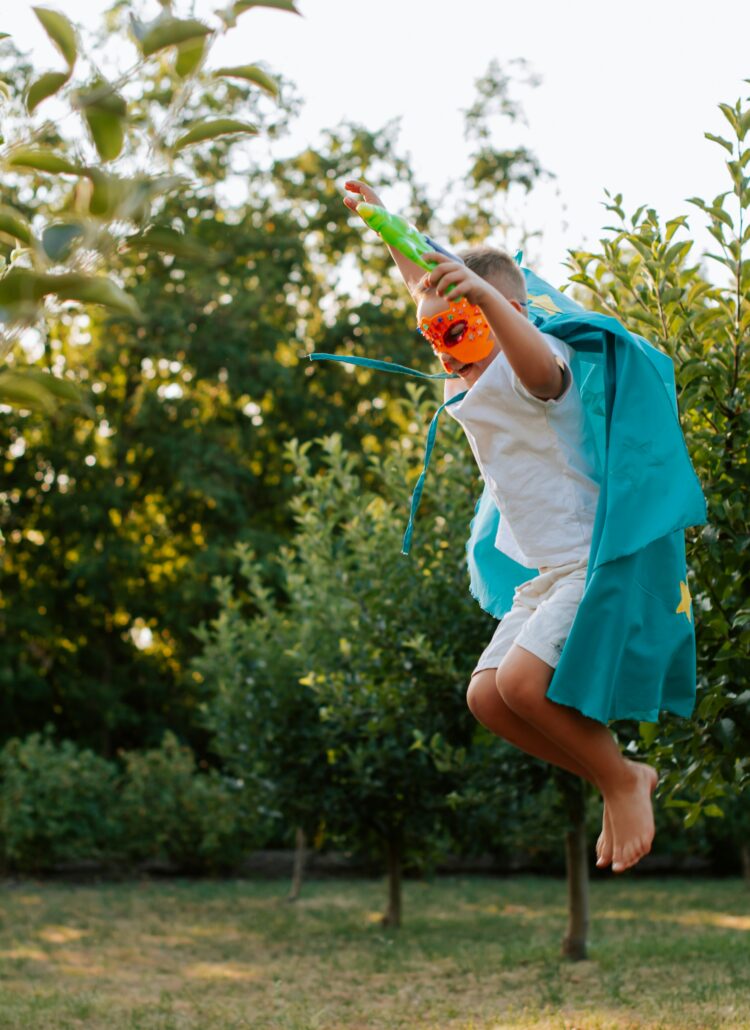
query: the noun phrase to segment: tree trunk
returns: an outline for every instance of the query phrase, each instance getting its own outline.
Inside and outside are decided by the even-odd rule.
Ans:
[[[290,890],[286,900],[291,902],[297,900],[300,896],[306,853],[306,836],[302,827],[297,827],[295,834],[295,851],[292,880]]]
[[[387,838],[386,843],[386,850],[388,877],[388,905],[385,913],[382,918],[382,926],[400,927],[401,923],[402,877],[402,836],[398,834]]]
[[[562,946],[562,952],[565,957],[575,961],[586,959],[589,921],[589,879],[585,815],[586,791],[582,781],[578,781],[576,788],[565,792],[568,812],[570,817],[570,826],[565,839],[568,898],[568,927]]]
[[[750,888],[750,843],[745,843],[740,847],[742,873],[745,884]]]

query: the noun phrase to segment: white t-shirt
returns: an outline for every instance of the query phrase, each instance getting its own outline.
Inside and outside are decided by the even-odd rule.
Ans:
[[[500,352],[460,401],[445,409],[463,428],[484,479],[502,516],[496,540],[496,547],[523,566],[533,568],[557,566],[588,557],[602,472],[595,467],[595,449],[587,431],[579,390],[570,371],[570,350],[564,342],[544,333],[547,344],[565,362],[565,389],[558,399],[543,400],[532,395],[515,374],[504,353]],[[463,390],[460,380],[446,380],[446,400]]]

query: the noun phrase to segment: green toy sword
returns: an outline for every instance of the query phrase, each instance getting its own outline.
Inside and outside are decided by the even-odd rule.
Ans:
[[[356,211],[369,227],[379,234],[386,244],[393,247],[409,260],[428,271],[432,270],[437,264],[433,261],[426,261],[422,255],[431,252],[438,252],[463,265],[462,259],[449,251],[421,232],[413,225],[400,216],[392,214],[382,207],[364,202],[356,204]]]

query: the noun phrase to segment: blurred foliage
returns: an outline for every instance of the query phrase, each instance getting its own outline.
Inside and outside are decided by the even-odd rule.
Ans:
[[[266,831],[238,782],[199,768],[191,750],[179,743],[173,734],[166,734],[159,748],[144,752],[120,752],[119,761],[108,761],[68,740],[56,741],[50,725],[43,732],[7,741],[0,753],[0,868],[7,872],[37,873],[76,863],[95,863],[113,869],[131,869],[156,862],[176,872],[203,873],[233,869]]]
[[[698,698],[694,720],[671,719],[662,726],[643,725],[637,746],[668,774],[661,789],[670,795],[670,803],[684,808],[688,827],[703,814],[720,818],[724,792],[744,789],[750,779],[750,611],[747,585],[750,580],[750,529],[747,500],[750,483],[750,259],[746,256],[750,235],[750,146],[750,107],[741,101],[720,107],[731,130],[729,139],[707,134],[724,152],[729,188],[709,202],[696,197],[689,202],[704,215],[716,247],[701,260],[693,257],[687,214],[663,222],[655,210],[642,207],[627,218],[620,195],[609,198],[608,210],[618,219],[600,253],[571,252],[572,281],[581,285],[596,308],[612,315],[665,350],[674,359],[680,412],[688,448],[708,501],[708,525],[688,532],[688,563],[698,646]]]
[[[50,869],[58,863],[109,858],[117,828],[115,813],[116,769],[113,764],[86,749],[79,749],[73,741],[63,741],[59,746],[46,731],[33,734],[23,740],[15,738],[8,741],[0,753],[0,857],[6,870],[21,870],[32,873]]]
[[[185,147],[258,132],[256,123],[234,117],[210,118],[212,108],[236,111],[251,88],[276,95],[279,87],[260,69],[204,69],[214,43],[236,26],[237,19],[254,5],[234,3],[216,13],[213,24],[177,15],[168,2],[151,21],[142,21],[131,7],[125,32],[123,4],[115,4],[96,43],[63,13],[39,6],[32,9],[63,61],[66,68],[37,75],[20,57],[8,36],[0,42],[4,63],[2,78],[3,130],[0,164],[4,172],[0,213],[0,362],[22,332],[68,302],[95,305],[139,319],[138,305],[110,272],[116,253],[136,239],[166,253],[180,252],[191,245],[167,226],[162,229],[164,199],[181,191],[189,177],[201,172],[200,163],[184,155]],[[50,413],[66,402],[80,402],[70,383],[58,386],[43,376],[17,371],[14,376],[0,375],[0,403]],[[107,57],[108,75],[99,69]],[[252,87],[234,85],[236,78]],[[293,3],[279,6],[294,11]]]
[[[118,858],[129,865],[160,862],[187,873],[214,873],[235,869],[250,849],[262,840],[262,831],[256,805],[250,803],[242,781],[226,778],[214,769],[200,773],[192,749],[181,745],[173,733],[166,733],[160,747],[143,752],[122,752],[120,756],[124,766],[115,809],[119,819]]]
[[[478,611],[469,597],[463,557],[463,531],[471,512],[477,480],[465,448],[454,447],[458,430],[446,428],[443,453],[432,470],[430,497],[418,524],[419,544],[411,561],[399,555],[406,506],[412,441],[421,437],[435,403],[413,388],[399,406],[412,413],[412,434],[368,462],[378,488],[368,488],[361,471],[365,463],[345,449],[340,435],[321,440],[322,469],[310,444],[290,443],[289,456],[296,470],[295,535],[278,556],[283,602],[276,608],[257,564],[241,551],[250,594],[261,614],[248,622],[246,608],[225,581],[217,583],[223,601],[220,617],[201,631],[205,651],[196,665],[214,688],[205,715],[216,749],[235,774],[267,783],[268,802],[289,827],[301,824],[319,847],[327,840],[373,854],[387,851],[399,867],[405,858],[425,858],[441,833],[441,816],[462,779],[462,768],[474,728],[463,697],[473,661],[488,631],[490,619]]]
[[[155,746],[169,727],[203,751],[207,741],[195,717],[206,687],[187,667],[199,644],[190,630],[217,610],[211,577],[233,575],[235,543],[244,543],[267,563],[293,529],[294,466],[284,452],[288,440],[341,433],[355,453],[382,455],[390,440],[408,431],[412,412],[392,402],[390,384],[368,370],[347,371],[304,361],[313,349],[370,354],[427,369],[434,359],[421,342],[385,249],[341,203],[340,183],[355,171],[385,188],[406,190],[408,213],[423,221],[430,207],[398,148],[395,124],[375,133],[346,123],[327,133],[323,144],[246,175],[224,139],[180,154],[194,163],[178,193],[160,201],[159,220],[120,240],[108,263],[141,313],[138,320],[99,310],[60,310],[10,354],[12,361],[33,358],[33,374],[52,375],[90,399],[71,430],[23,411],[0,414],[0,433],[5,475],[0,500],[0,529],[5,537],[0,625],[0,699],[4,735],[22,735],[52,720],[62,734],[112,756],[118,747]],[[269,114],[252,83],[231,78],[202,81],[191,112],[246,112],[268,132],[279,131],[295,102],[282,82],[280,106]],[[146,127],[158,124],[161,100],[151,99],[161,64],[129,103]],[[40,178],[38,195],[28,192],[28,215],[51,194]],[[113,39],[125,30],[121,9],[112,15]],[[223,200],[222,183],[239,197],[231,207]],[[376,479],[365,463],[363,477],[370,486]]]

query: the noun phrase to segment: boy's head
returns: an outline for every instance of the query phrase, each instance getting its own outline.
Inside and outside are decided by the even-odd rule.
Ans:
[[[487,281],[505,297],[521,314],[526,315],[526,287],[524,274],[513,258],[505,252],[494,248],[484,246],[472,248],[460,255],[468,268]],[[501,349],[496,337],[491,334],[492,348],[487,356],[477,361],[461,361],[449,352],[434,350],[447,370],[458,374],[469,387],[482,373],[494,359]],[[422,280],[415,291],[418,319],[428,319],[455,308],[447,298],[439,296],[434,288],[429,286]]]

